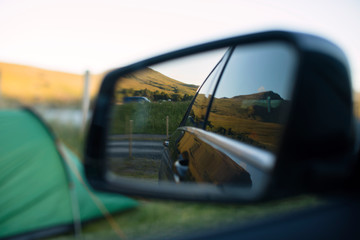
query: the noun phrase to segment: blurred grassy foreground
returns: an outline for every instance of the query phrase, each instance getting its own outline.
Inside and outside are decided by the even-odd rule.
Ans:
[[[299,197],[272,202],[257,204],[246,205],[236,204],[219,204],[197,203],[145,200],[140,200],[140,206],[136,209],[131,210],[127,212],[116,214],[113,216],[117,224],[127,239],[169,239],[183,234],[187,234],[199,231],[206,231],[248,221],[257,219],[268,216],[272,216],[321,204],[321,201],[314,197],[308,196],[299,196]],[[85,239],[121,239],[115,232],[107,221],[103,219],[101,219],[85,224],[82,229],[82,234]],[[72,233],[51,238],[49,239],[73,239]]]
[[[113,218],[127,239],[157,239],[161,238],[170,239],[178,235],[209,229],[209,230],[264,217],[315,206],[324,202],[312,196],[299,196],[299,197],[264,203],[260,203],[247,205],[239,204],[221,204],[199,203],[168,201],[164,201],[140,199],[140,205],[135,209],[113,215]],[[66,125],[56,122],[48,122],[56,135],[77,154],[82,158],[83,141],[84,139],[80,133],[80,129],[75,126]],[[82,234],[84,239],[118,239],[120,238],[105,218],[83,224],[82,229]],[[73,233],[72,233],[50,238],[51,239],[74,239]]]

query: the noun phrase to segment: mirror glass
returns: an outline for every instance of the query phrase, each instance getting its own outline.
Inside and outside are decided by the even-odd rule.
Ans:
[[[121,76],[115,86],[111,112],[109,119],[106,155],[108,174],[111,178],[124,177],[132,179],[139,179],[156,184],[163,182],[187,183],[191,182],[211,184],[221,186],[228,185],[257,190],[266,185],[276,158],[275,154],[278,147],[290,107],[297,58],[296,51],[290,46],[281,42],[267,42],[222,48],[152,65]]]

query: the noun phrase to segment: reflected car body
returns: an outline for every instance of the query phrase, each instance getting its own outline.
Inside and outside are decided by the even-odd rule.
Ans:
[[[262,151],[219,135],[202,130],[189,127],[179,127],[169,140],[169,145],[164,151],[159,173],[159,180],[182,181],[209,182],[207,183],[234,185],[251,188],[254,192],[258,190],[269,180],[271,170],[274,163],[274,158],[272,154],[265,151]],[[267,160],[262,164],[257,163],[245,155],[251,151],[255,153]],[[172,163],[172,159],[176,159],[176,157],[181,158]],[[245,164],[243,159],[247,162],[252,164]],[[174,169],[169,169],[172,164]]]
[[[164,171],[168,179],[175,177],[174,180],[178,181],[182,180],[219,183],[225,182],[230,183],[234,182],[235,183],[240,181],[244,186],[251,186],[252,184],[249,173],[232,159],[226,155],[221,151],[206,143],[197,133],[185,128],[181,128],[177,130],[178,134],[172,135],[180,135],[175,141],[171,141],[169,148],[174,150],[169,154],[177,156],[176,150],[180,151],[184,156],[175,163],[174,168],[175,166],[176,175],[172,174],[172,170],[168,166],[172,163],[161,164],[160,177],[162,180]],[[171,159],[171,157],[167,155],[165,159]],[[211,156],[211,162],[208,161]],[[203,169],[203,172],[198,170]]]

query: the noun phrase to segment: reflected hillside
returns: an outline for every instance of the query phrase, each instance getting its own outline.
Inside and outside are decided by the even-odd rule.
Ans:
[[[187,84],[169,77],[150,68],[144,68],[143,70],[134,72],[121,77],[121,78],[117,85],[116,90],[116,102],[122,102],[123,97],[134,96],[141,96],[149,98],[151,101],[166,100],[178,101],[185,100],[191,100],[195,93],[198,87],[197,85]]]
[[[264,122],[269,122],[280,123],[283,119],[281,118],[282,114],[281,113],[288,107],[289,101],[284,100],[280,95],[272,91],[263,92],[247,95],[236,96],[232,98],[218,98],[213,102],[217,102],[212,106],[212,113],[230,116],[235,116],[241,118],[261,121]]]
[[[122,76],[118,81],[115,92],[115,100],[113,108],[113,114],[116,121],[112,121],[111,130],[111,134],[129,134],[130,119],[133,121],[131,132],[135,134],[161,134],[172,133],[177,128],[185,113],[187,108],[195,94],[198,86],[184,83],[176,80],[158,72],[150,68],[144,68],[144,69]],[[149,101],[138,101],[136,97],[149,99]]]
[[[212,131],[252,145],[267,149],[271,151],[275,151],[282,129],[285,120],[284,115],[287,111],[290,102],[288,100],[284,100],[280,95],[271,91],[252,94],[237,96],[230,98],[214,98],[214,99],[207,124],[207,129]]]

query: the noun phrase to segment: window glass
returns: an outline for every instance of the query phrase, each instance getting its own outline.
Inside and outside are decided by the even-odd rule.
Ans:
[[[210,112],[206,129],[243,142],[275,152],[284,124],[286,114],[288,111],[291,99],[291,86],[293,82],[293,76],[296,60],[296,55],[294,50],[286,44],[273,42],[264,44],[262,43],[236,47],[225,69],[214,97]]]
[[[218,78],[224,65],[225,60],[228,53],[223,57],[205,81],[201,87],[196,97],[186,121],[185,126],[191,126],[199,128],[203,128],[207,111],[208,106],[213,93]]]

